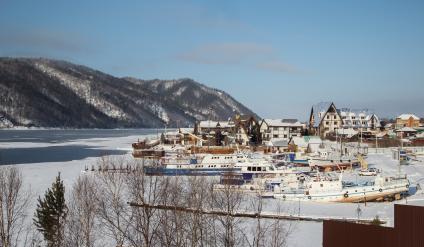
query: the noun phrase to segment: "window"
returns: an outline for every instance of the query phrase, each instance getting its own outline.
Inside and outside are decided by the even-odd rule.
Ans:
[[[327,120],[326,125],[329,125],[329,122]]]
[[[278,138],[278,135],[273,135],[274,138]]]
[[[330,117],[331,116],[327,115],[327,119],[330,119]]]
[[[278,131],[280,129],[278,127],[274,127],[273,129],[274,131]]]

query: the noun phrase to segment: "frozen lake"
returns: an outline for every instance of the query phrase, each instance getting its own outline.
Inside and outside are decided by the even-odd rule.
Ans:
[[[145,129],[107,130],[94,129],[96,130],[0,130],[0,165],[22,164],[33,163],[58,162],[64,162],[74,160],[80,160],[91,157],[98,157],[104,155],[123,155],[127,151],[117,149],[114,147],[102,146],[102,141],[112,140],[132,136],[139,136],[157,133],[159,130]],[[134,138],[132,142],[137,141]],[[125,147],[130,149],[130,146]]]
[[[33,197],[34,207],[38,196],[43,194],[46,189],[50,186],[58,172],[60,171],[66,187],[70,188],[85,166],[90,166],[96,163],[98,157],[102,155],[124,156],[131,158],[130,152],[132,143],[147,136],[157,136],[158,130],[133,129],[129,130],[0,130],[0,165],[17,165],[23,173],[26,185],[30,187]],[[300,207],[300,214],[312,216],[328,216],[357,217],[357,207],[361,208],[361,218],[372,218],[377,215],[383,219],[388,220],[389,225],[393,225],[393,203],[405,203],[419,205],[424,205],[424,196],[421,189],[407,199],[393,202],[350,204],[320,203],[304,202],[300,204],[296,202],[280,202],[286,210],[297,215]],[[322,224],[311,222],[298,222],[290,238],[289,246],[301,247],[322,245]],[[382,169],[384,173],[395,175],[398,170],[398,162],[392,159],[390,154],[375,154],[367,156],[369,163],[373,166]],[[407,173],[412,185],[424,182],[424,163],[416,162],[410,165],[401,167],[401,173]],[[277,199],[266,199],[265,211],[273,211],[278,203]]]

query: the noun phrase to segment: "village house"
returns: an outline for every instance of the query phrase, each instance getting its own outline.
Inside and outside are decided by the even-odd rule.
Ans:
[[[196,124],[195,129],[195,134],[214,134],[218,132],[225,133],[223,132],[229,133],[233,133],[235,129],[235,124],[232,122],[228,120],[217,121],[207,120],[203,120],[205,121],[200,121]]]
[[[395,128],[398,129],[405,127],[415,128],[420,126],[420,118],[413,114],[402,114],[396,118],[396,121]]]
[[[399,138],[405,138],[414,136],[417,132],[418,131],[413,128],[409,127],[403,127],[399,129],[397,129],[395,130],[396,134]]]
[[[339,112],[333,102],[322,102],[312,106],[309,121],[309,126],[308,130],[310,135],[318,135],[324,137],[331,133],[334,133],[336,129],[342,128],[342,118],[339,113]]]
[[[266,142],[265,147],[266,147],[268,152],[277,153],[285,152],[289,151],[288,140],[283,138],[271,138],[270,140]]]
[[[201,146],[204,144],[202,143],[207,141],[198,136],[194,134],[194,128],[179,128],[178,131],[180,134],[182,139],[181,140],[181,144],[184,145]]]
[[[301,137],[303,130],[303,125],[296,119],[263,119],[260,125],[260,131],[263,143],[267,142],[274,138],[281,139],[288,141],[291,137],[296,136]]]
[[[232,121],[235,125],[235,129],[234,133],[235,137],[235,142],[241,145],[245,145],[247,146],[251,144],[260,144],[261,142],[260,126],[257,120],[254,116],[248,115],[236,115],[233,119]]]
[[[201,138],[206,141],[202,141],[202,145],[212,145],[217,146],[226,145],[230,143],[236,129],[234,122],[227,120],[220,121],[204,120],[206,121],[201,121],[196,124],[194,130],[194,135],[201,137]]]
[[[377,115],[369,110],[368,109],[354,110],[346,108],[337,109],[333,102],[322,102],[313,106],[311,111],[309,123],[308,134],[322,136],[320,137],[325,137],[331,134],[345,135],[351,137],[360,133],[364,136],[374,136],[380,131],[381,125],[380,121]]]

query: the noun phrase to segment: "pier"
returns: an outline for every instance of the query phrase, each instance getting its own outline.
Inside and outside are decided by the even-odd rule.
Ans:
[[[259,213],[257,212],[240,210],[235,212],[229,212],[221,210],[213,209],[200,209],[177,206],[163,205],[160,204],[154,205],[143,203],[128,202],[131,207],[139,207],[156,209],[177,211],[191,213],[209,215],[226,216],[246,218],[254,218],[273,219],[295,221],[301,221],[322,222],[326,220],[340,221],[347,222],[367,224],[370,224],[375,220],[370,218],[366,219],[331,216],[316,216],[296,215],[283,213],[271,212],[265,212],[263,211]],[[381,224],[385,224],[387,220],[380,220]]]

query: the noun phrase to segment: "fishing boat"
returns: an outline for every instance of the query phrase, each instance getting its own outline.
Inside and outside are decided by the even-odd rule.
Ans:
[[[235,154],[207,154],[183,155],[162,157],[159,161],[151,165],[145,166],[144,170],[147,175],[198,175],[215,176],[224,173],[240,172],[242,166],[248,164],[254,160],[246,154],[241,153]]]
[[[320,176],[301,182],[300,180],[297,187],[290,187],[282,185],[273,187],[274,194],[274,198],[291,201],[305,201],[328,202],[354,202],[377,201],[399,199],[409,191],[409,181],[406,176],[388,177],[377,175],[374,180],[361,183],[344,182],[342,179],[342,173],[339,178],[328,176]]]

